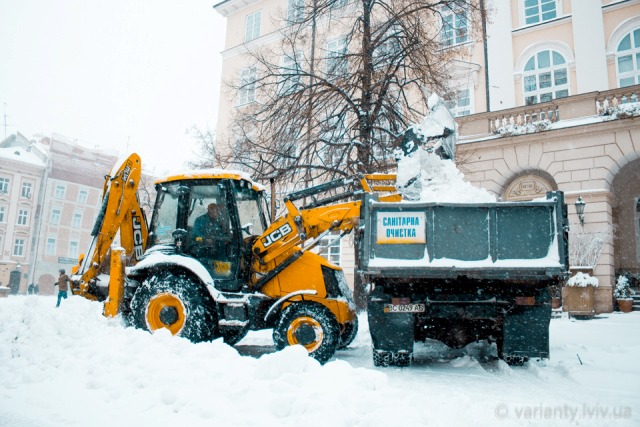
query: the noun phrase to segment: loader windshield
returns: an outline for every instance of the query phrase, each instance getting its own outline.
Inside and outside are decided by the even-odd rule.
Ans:
[[[172,233],[176,230],[177,226],[180,187],[178,183],[160,187],[157,191],[158,193],[152,221],[151,233],[150,235],[152,244],[173,244],[174,240]]]
[[[262,234],[266,226],[264,215],[261,208],[260,198],[260,194],[241,181],[236,183],[235,187],[236,193],[236,199],[241,228],[242,227],[244,238]]]

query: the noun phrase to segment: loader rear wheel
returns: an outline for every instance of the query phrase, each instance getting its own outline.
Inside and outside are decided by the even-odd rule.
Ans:
[[[358,319],[359,318],[355,317],[353,322],[348,322],[342,325],[341,326],[340,341],[338,349],[342,349],[348,347],[352,343],[356,336],[358,331]]]
[[[311,356],[323,364],[333,356],[340,341],[340,327],[335,317],[331,311],[320,303],[304,301],[292,303],[283,310],[273,332],[274,345],[278,351],[289,345],[301,345],[305,347]]]
[[[150,276],[139,286],[134,295],[131,302],[130,324],[138,328],[150,331],[166,328],[173,334],[186,338],[193,342],[209,341],[216,337],[217,319],[213,300],[204,287],[197,283],[186,275],[167,272],[159,275]]]

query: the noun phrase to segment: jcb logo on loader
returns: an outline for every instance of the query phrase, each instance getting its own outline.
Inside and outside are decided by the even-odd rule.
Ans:
[[[261,239],[262,245],[266,248],[270,246],[277,241],[281,239],[293,231],[290,225],[286,223],[274,231],[269,234],[265,237]]]
[[[127,165],[125,167],[123,171],[123,178],[122,176],[123,182],[126,182],[131,172],[131,163],[127,161]]]
[[[133,234],[134,252],[136,260],[139,261],[141,260],[143,253],[143,241],[142,228],[141,223],[140,216],[133,216],[132,218]]]

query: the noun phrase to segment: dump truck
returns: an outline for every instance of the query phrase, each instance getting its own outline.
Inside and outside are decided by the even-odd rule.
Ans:
[[[364,178],[341,179],[291,193],[285,199],[286,213],[269,223],[267,215],[269,211],[265,188],[244,173],[217,169],[179,173],[159,179],[155,184],[157,196],[149,224],[136,196],[142,169],[141,157],[134,153],[119,161],[105,177],[101,208],[92,231],[93,238],[87,253],[72,270],[72,293],[103,302],[106,316],[121,315],[129,325],[149,331],[167,329],[173,334],[199,343],[221,337],[231,346],[241,340],[249,330],[272,329],[275,348],[281,349],[289,345],[302,344],[314,358],[323,363],[333,356],[336,349],[348,346],[356,335],[358,327],[354,303],[342,269],[311,250],[325,237],[338,230],[341,237],[350,232],[360,220],[360,194],[373,191]]]
[[[548,192],[545,199],[523,202],[467,203],[388,202],[378,200],[376,194],[364,194],[360,232],[359,271],[370,290],[367,305],[369,325],[373,346],[373,361],[376,366],[407,365],[411,363],[414,343],[431,339],[438,340],[453,348],[461,348],[472,342],[486,340],[496,344],[498,356],[511,365],[522,365],[528,358],[549,358],[549,327],[551,316],[551,300],[548,286],[557,285],[568,277],[568,228],[567,211],[562,191]]]

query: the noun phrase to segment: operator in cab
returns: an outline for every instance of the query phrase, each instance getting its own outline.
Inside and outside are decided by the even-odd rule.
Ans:
[[[205,246],[212,246],[217,238],[229,237],[229,225],[224,207],[215,202],[209,203],[206,213],[200,216],[195,220],[192,232],[194,241]]]

